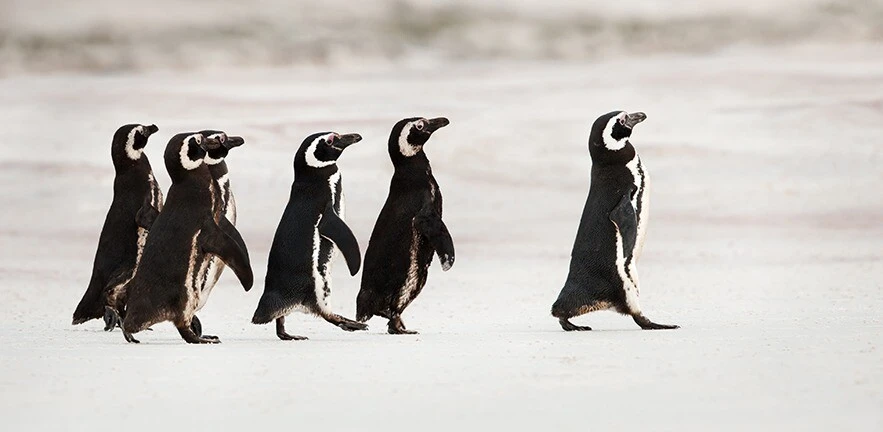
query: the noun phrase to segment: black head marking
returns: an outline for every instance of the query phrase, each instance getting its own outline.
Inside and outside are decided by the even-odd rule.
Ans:
[[[599,162],[624,163],[629,161],[634,157],[635,151],[629,140],[631,136],[634,126],[646,119],[646,115],[642,112],[628,113],[624,111],[614,111],[598,117],[593,124],[589,139],[589,148],[593,161]]]
[[[228,136],[225,132],[216,130],[204,130],[198,132],[206,138],[202,147],[206,152],[205,163],[209,165],[216,165],[221,163],[228,156],[230,149],[243,145],[245,142],[243,138],[238,136]]]
[[[128,124],[121,127],[115,132],[112,143],[112,157],[116,164],[121,165],[130,165],[134,162],[139,161],[147,144],[150,136],[158,131],[158,127],[154,125]]]
[[[206,155],[203,145],[206,145],[206,138],[201,134],[197,132],[189,132],[187,133],[180,133],[172,137],[167,145],[164,156],[165,165],[173,181],[182,178],[182,176],[189,172],[195,171],[204,166],[204,159]]]
[[[295,169],[321,169],[334,166],[337,160],[346,148],[362,139],[360,135],[356,134],[349,134],[341,135],[335,132],[323,132],[310,135],[304,140],[295,156]]]
[[[450,123],[448,119],[443,117],[429,119],[418,117],[400,120],[393,128],[389,140],[389,150],[391,158],[395,161],[413,157],[422,152],[423,147],[435,131],[446,126]]]

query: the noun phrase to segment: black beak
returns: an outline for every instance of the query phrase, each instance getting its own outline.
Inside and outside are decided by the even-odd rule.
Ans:
[[[142,129],[143,130],[142,135],[144,135],[146,138],[157,132],[158,132],[159,128],[155,125],[152,124],[147,126]]]
[[[245,142],[243,138],[238,136],[228,136],[226,141],[222,144],[228,149],[231,149],[243,145]]]
[[[362,140],[362,137],[358,134],[346,134],[340,135],[331,144],[335,149],[342,150],[353,144],[354,144]]]
[[[449,119],[442,117],[435,118],[427,121],[426,131],[431,134],[433,132],[450,124]]]
[[[636,113],[627,114],[624,122],[625,126],[629,128],[633,128],[637,124],[645,120],[648,117],[642,112],[634,112]]]

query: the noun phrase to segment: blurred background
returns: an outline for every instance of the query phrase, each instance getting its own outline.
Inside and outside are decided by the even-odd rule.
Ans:
[[[185,428],[241,429],[264,425],[369,430],[483,428],[518,430],[583,427],[691,431],[883,429],[883,91],[883,0],[566,1],[562,0],[210,1],[0,0],[0,413],[13,430],[90,430],[105,422],[145,431],[161,419]],[[445,199],[444,218],[457,245],[457,264],[446,274],[434,262],[426,289],[405,313],[404,321],[422,335],[395,339],[385,334],[385,321],[374,319],[368,334],[347,334],[311,316],[291,315],[288,331],[311,337],[309,343],[281,344],[270,327],[248,323],[261,293],[267,255],[293,179],[292,158],[304,137],[317,131],[358,132],[365,138],[340,157],[349,223],[364,251],[393,174],[386,143],[394,122],[411,116],[448,117],[451,125],[435,133],[425,148]],[[220,129],[247,139],[227,160],[243,238],[248,243],[257,283],[248,294],[227,271],[200,316],[205,330],[225,342],[217,347],[187,347],[168,323],[141,334],[141,346],[125,346],[119,333],[105,333],[96,320],[73,328],[69,319],[88,282],[96,244],[112,194],[111,136],[127,122],[159,125],[145,150],[161,187],[170,187],[161,154],[170,136],[185,130]],[[548,312],[566,277],[573,240],[589,187],[588,131],[595,118],[614,109],[648,113],[632,139],[650,176],[650,223],[640,269],[642,308],[651,319],[684,327],[674,332],[641,332],[628,318],[601,311],[574,320],[596,330],[580,335],[563,332]],[[360,283],[336,266],[332,309],[351,318]]]
[[[597,61],[611,58],[679,53],[693,55],[707,54],[736,46],[790,45],[824,42],[832,43],[877,42],[882,38],[883,4],[877,0],[778,0],[712,1],[685,0],[653,1],[483,0],[378,0],[355,3],[341,0],[317,2],[272,0],[244,1],[214,0],[159,0],[148,2],[109,0],[64,1],[58,0],[5,0],[0,3],[0,73],[59,72],[103,73],[167,69],[179,70],[308,65],[356,68],[375,63],[444,63],[497,60],[534,60]]]

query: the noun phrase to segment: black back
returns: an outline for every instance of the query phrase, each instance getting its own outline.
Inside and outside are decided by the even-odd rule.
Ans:
[[[152,202],[160,204],[162,200],[147,157],[143,152],[150,136],[159,129],[154,125],[127,124],[121,127],[115,132],[111,147],[111,157],[115,171],[112,202],[105,219],[94,260],[92,274],[89,284],[73,315],[73,324],[78,324],[104,316],[106,301],[106,289],[110,281],[122,275],[131,273],[135,265],[138,248],[138,226],[136,222],[136,215],[141,207]],[[137,158],[131,158],[128,153],[137,153]]]
[[[277,318],[295,306],[302,305],[311,310],[317,308],[313,270],[313,248],[321,246],[322,239],[315,239],[317,221],[333,202],[329,182],[332,176],[338,173],[336,162],[342,151],[331,146],[322,138],[333,132],[323,132],[310,135],[303,141],[294,158],[294,180],[291,187],[289,199],[277,228],[268,259],[268,265],[264,291],[253,318],[255,324],[264,324]]]
[[[386,317],[393,313],[399,313],[420,293],[426,282],[434,251],[433,247],[416,233],[412,222],[427,201],[431,201],[438,214],[442,215],[442,195],[423,147],[433,131],[418,130],[412,124],[421,118],[409,118],[400,121],[393,127],[388,143],[388,151],[395,169],[390,185],[388,197],[375,224],[365,255],[360,292],[357,299],[357,320],[364,321],[375,315]],[[409,299],[402,306],[399,300],[411,266],[411,246],[416,241],[417,281]],[[415,155],[408,157],[402,153],[400,139],[407,136],[407,141],[418,147]]]
[[[611,135],[615,140],[624,140],[622,148],[612,150],[605,145],[604,131],[611,119],[620,115],[623,111],[614,111],[600,117],[594,122],[589,139],[589,149],[592,160],[590,191],[585,204],[571,255],[570,267],[566,282],[553,308],[570,313],[577,308],[600,301],[609,302],[619,309],[625,308],[625,298],[621,280],[616,265],[617,250],[616,237],[616,228],[611,221],[611,214],[625,195],[633,192],[634,179],[626,164],[636,156],[635,148],[628,140],[632,131],[619,123],[614,124]]]
[[[169,190],[164,209],[156,219],[146,242],[139,270],[127,287],[129,299],[124,325],[127,331],[134,333],[160,321],[179,319],[181,311],[187,307],[188,295],[185,289],[188,285],[187,274],[196,235],[208,221],[212,221],[212,199],[210,187],[211,176],[203,161],[206,152],[200,147],[201,134],[196,133],[183,133],[175,136],[169,141],[164,155],[166,167],[173,182]],[[187,158],[182,165],[182,155]]]

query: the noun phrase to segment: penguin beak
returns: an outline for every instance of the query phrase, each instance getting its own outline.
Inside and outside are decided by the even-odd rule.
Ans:
[[[634,112],[636,113],[627,114],[624,124],[627,128],[632,128],[639,123],[645,120],[647,116],[642,112]]]
[[[152,124],[142,128],[142,135],[146,137],[144,138],[149,138],[152,134],[157,133],[159,129],[156,125]]]
[[[243,138],[238,136],[228,136],[226,141],[222,145],[228,149],[231,149],[243,145],[245,142]]]
[[[442,117],[434,118],[427,121],[426,132],[431,133],[450,124],[449,119]]]
[[[343,135],[339,135],[331,144],[331,146],[338,150],[342,150],[353,144],[354,144],[362,140],[362,137],[358,134],[345,134]]]

